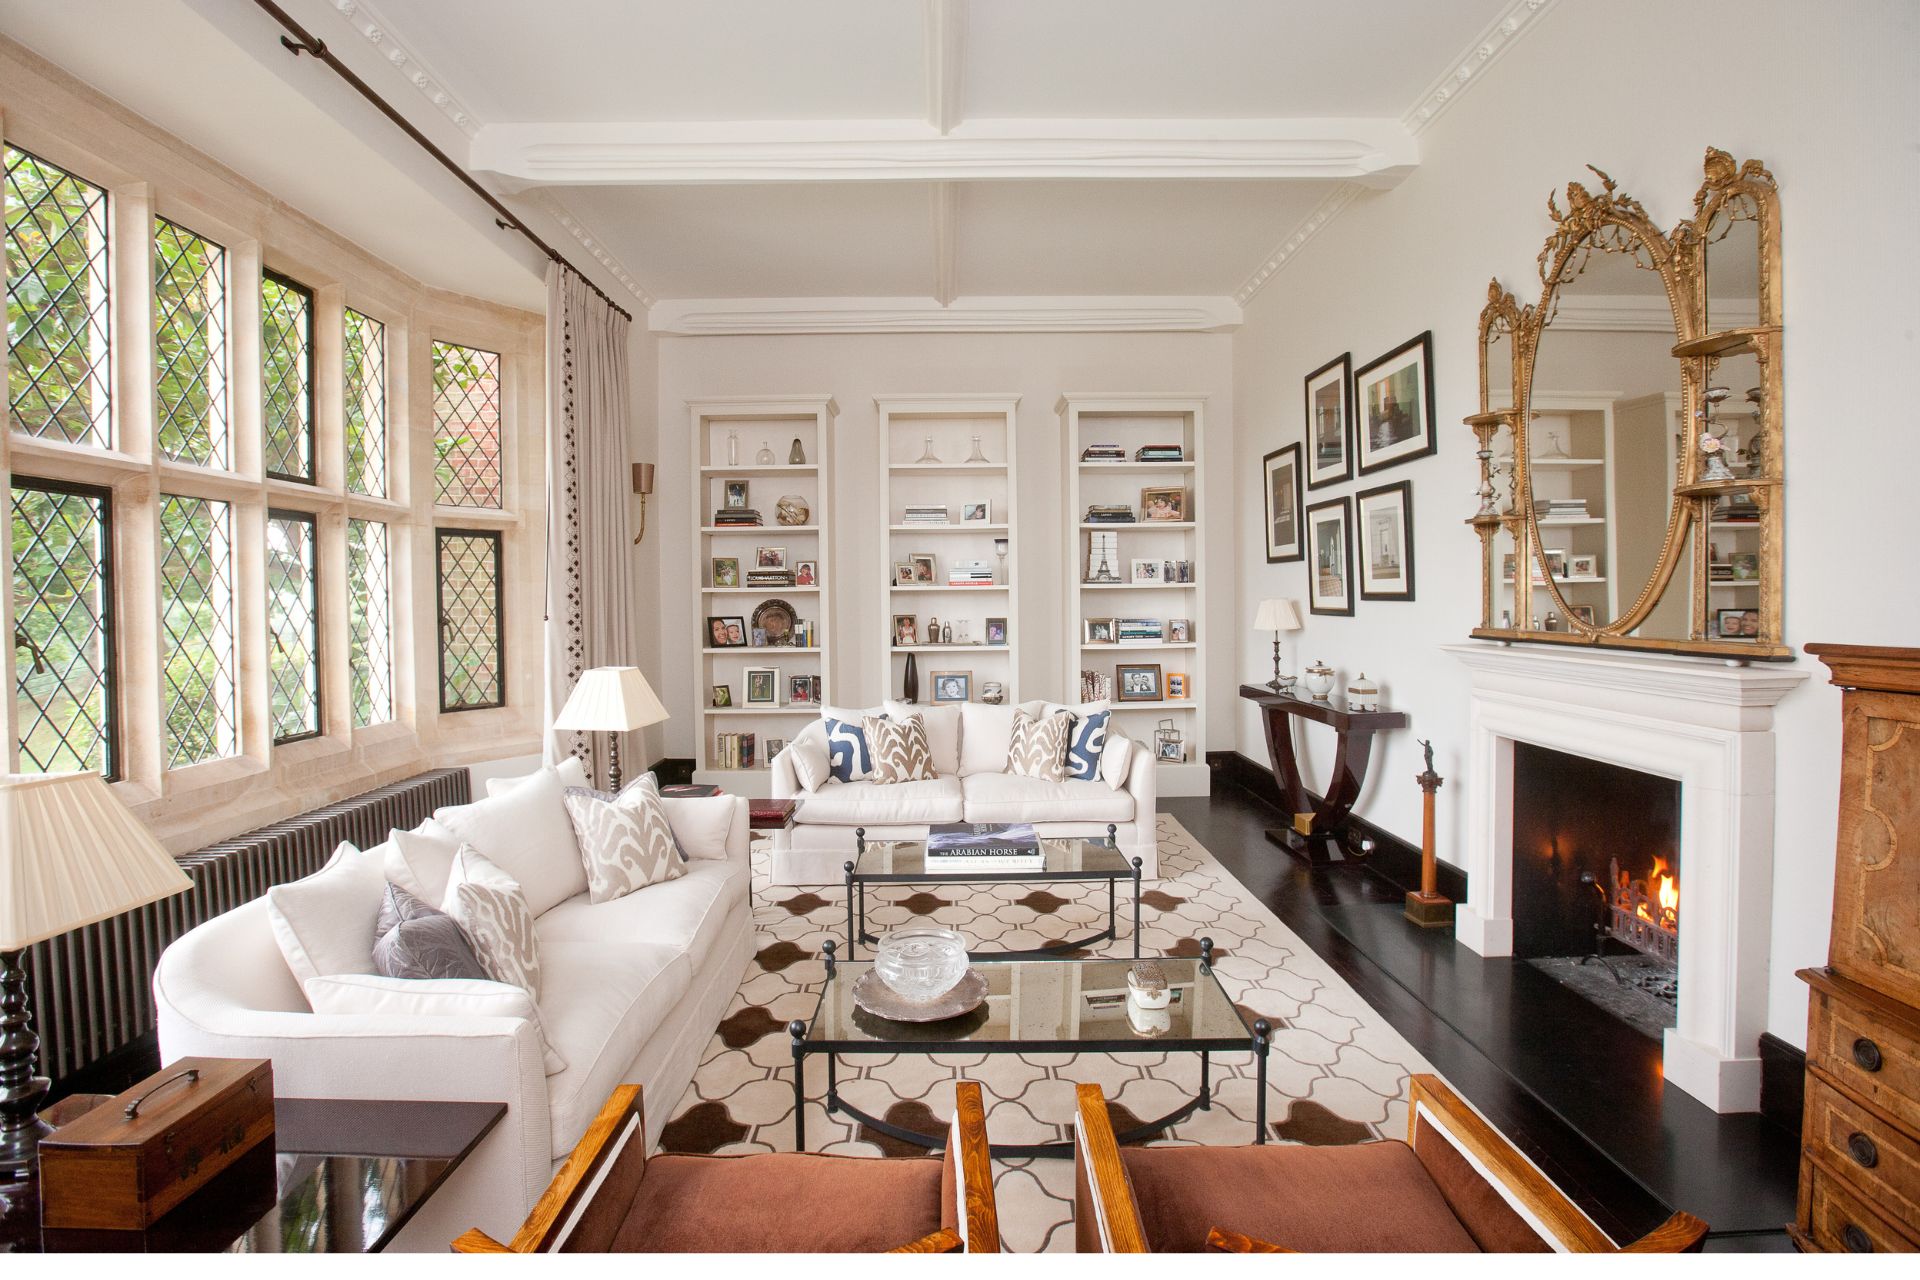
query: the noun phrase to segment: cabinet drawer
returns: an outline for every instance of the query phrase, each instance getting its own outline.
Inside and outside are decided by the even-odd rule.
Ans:
[[[1811,999],[1808,1063],[1850,1092],[1871,1102],[1912,1132],[1920,1133],[1920,1038],[1871,1009],[1816,986]]]
[[[1920,1234],[1920,1142],[1811,1074],[1807,1080],[1805,1139],[1809,1151],[1830,1169],[1845,1170],[1847,1183],[1888,1217]]]
[[[1808,1234],[1817,1248],[1834,1252],[1906,1253],[1920,1251],[1920,1245],[1866,1206],[1831,1176],[1822,1166],[1808,1162],[1803,1171],[1806,1201],[1802,1208]]]

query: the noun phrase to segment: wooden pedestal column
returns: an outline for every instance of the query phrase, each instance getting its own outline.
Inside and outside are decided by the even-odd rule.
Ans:
[[[1454,903],[1437,891],[1436,808],[1436,793],[1444,780],[1434,772],[1431,741],[1421,741],[1425,754],[1425,769],[1416,779],[1423,791],[1423,825],[1421,889],[1407,894],[1404,914],[1409,921],[1423,927],[1450,927],[1454,921]]]

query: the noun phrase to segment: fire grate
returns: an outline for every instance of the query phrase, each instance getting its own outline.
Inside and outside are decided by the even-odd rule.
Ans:
[[[1524,962],[1647,1036],[1659,1041],[1665,1030],[1677,1024],[1678,968],[1654,957],[1642,955],[1615,955],[1606,957],[1554,957],[1530,959]]]

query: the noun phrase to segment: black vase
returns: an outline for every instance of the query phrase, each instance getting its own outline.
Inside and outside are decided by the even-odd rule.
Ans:
[[[910,653],[905,656],[905,663],[902,690],[902,701],[908,704],[917,704],[919,685],[916,658],[914,654]]]

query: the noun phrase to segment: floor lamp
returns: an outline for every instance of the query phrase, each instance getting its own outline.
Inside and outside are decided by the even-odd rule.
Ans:
[[[189,889],[193,883],[147,829],[112,792],[97,773],[0,776],[0,1181],[33,1176],[40,1138],[49,1127],[36,1116],[50,1081],[33,1073],[40,1040],[32,1030],[22,957],[26,947]]]
[[[619,792],[622,778],[619,757],[619,735],[669,719],[668,713],[637,666],[595,668],[582,673],[553,725],[556,730],[609,733],[608,789]]]
[[[1281,677],[1281,634],[1302,630],[1302,624],[1297,607],[1292,600],[1281,598],[1269,598],[1261,601],[1254,623],[1255,630],[1273,631],[1273,675],[1268,687],[1277,693],[1284,692],[1293,684],[1293,677]]]

